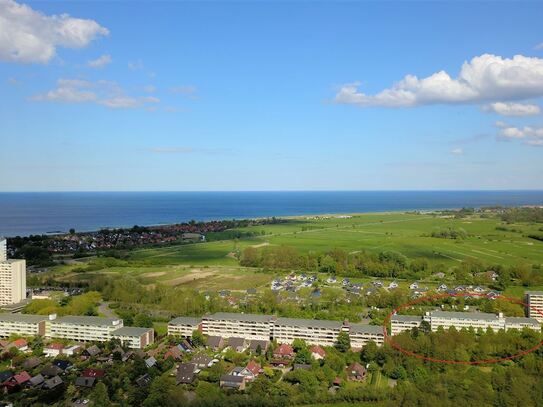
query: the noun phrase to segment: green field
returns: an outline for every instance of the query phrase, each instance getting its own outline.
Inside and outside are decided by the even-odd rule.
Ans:
[[[302,252],[312,251],[322,253],[338,247],[350,253],[363,250],[378,253],[382,251],[393,251],[401,253],[409,259],[426,258],[431,263],[442,263],[448,268],[458,265],[461,261],[476,260],[489,265],[497,264],[508,265],[543,263],[543,243],[523,236],[538,230],[539,226],[530,224],[507,225],[516,232],[495,229],[502,224],[499,219],[474,216],[461,219],[430,214],[396,213],[353,214],[348,217],[329,216],[288,218],[288,222],[238,229],[242,232],[256,232],[258,237],[155,248],[140,249],[127,252],[128,258],[121,266],[114,265],[83,273],[71,273],[72,269],[78,265],[59,266],[55,272],[63,278],[92,279],[98,274],[111,273],[129,273],[139,278],[145,284],[159,283],[208,290],[242,290],[265,287],[279,272],[263,272],[255,269],[240,267],[236,256],[249,246],[260,248],[283,245],[293,247]],[[465,231],[469,237],[459,240],[430,237],[431,232],[448,228]],[[509,293],[517,296],[523,288],[519,287],[518,293],[512,288]],[[369,279],[358,279],[363,282]]]
[[[324,252],[338,247],[349,252],[364,250],[378,252],[385,250],[397,251],[411,259],[424,257],[430,261],[452,265],[464,260],[475,259],[485,263],[511,265],[521,263],[543,263],[543,243],[523,236],[526,232],[537,232],[537,225],[509,225],[525,233],[495,230],[501,223],[498,219],[474,217],[459,219],[421,214],[382,213],[353,215],[346,219],[337,218],[319,219],[291,218],[288,223],[274,225],[256,226],[244,229],[244,231],[265,232],[265,235],[237,241],[223,241],[189,245],[158,249],[145,249],[132,252],[131,256],[135,259],[151,259],[157,263],[170,264],[215,265],[237,265],[236,259],[231,254],[248,246],[283,245],[295,247],[302,251],[311,251]],[[463,229],[469,234],[468,238],[461,240],[444,239],[425,236],[434,231],[447,228]]]

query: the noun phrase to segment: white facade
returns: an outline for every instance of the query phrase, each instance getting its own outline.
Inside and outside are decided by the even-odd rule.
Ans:
[[[5,305],[9,305],[18,303],[26,299],[26,260],[16,260],[10,259],[6,260],[0,261],[0,306]]]
[[[113,331],[111,334],[111,339],[119,339],[123,345],[127,346],[134,349],[141,349],[154,342],[154,332],[152,328],[130,327],[123,327]]]
[[[373,341],[376,345],[381,346],[384,342],[384,336],[383,327],[377,325],[355,324],[349,324],[349,335],[352,349],[362,349],[368,342]]]
[[[186,337],[191,337],[193,332],[201,328],[202,318],[184,317],[179,317],[172,320],[168,323],[168,335],[176,335]]]
[[[527,309],[527,313],[528,317],[536,319],[539,322],[543,322],[543,316],[539,312],[543,313],[543,291],[526,291],[525,294],[525,301],[528,306]]]
[[[0,314],[0,337],[7,337],[13,334],[28,336],[45,335],[46,329],[46,322],[48,318],[47,316],[20,314]]]
[[[52,318],[48,321],[46,335],[47,337],[58,338],[80,341],[94,341],[103,342],[111,339],[111,333],[117,329],[123,327],[123,320],[115,318],[105,318],[89,316],[63,316],[65,317]]]
[[[1,237],[0,238],[0,262],[2,261],[6,261],[7,259],[7,243],[5,238]]]
[[[535,318],[515,317],[504,317],[501,313],[497,315],[496,314],[476,312],[457,312],[433,311],[428,313],[423,317],[419,317],[403,315],[394,315],[391,319],[391,334],[396,335],[405,331],[409,331],[413,328],[419,326],[423,320],[429,323],[432,331],[436,331],[440,327],[446,330],[452,327],[458,330],[465,328],[481,329],[486,330],[490,328],[496,331],[500,330],[519,329],[527,328],[539,331],[541,327],[539,323]]]
[[[404,315],[396,315],[391,316],[391,335],[396,335],[405,331],[409,331],[415,327],[419,327],[422,321],[422,317],[418,316]]]
[[[246,339],[270,340],[272,333],[273,321],[273,317],[264,315],[233,313],[216,313],[211,315],[207,315],[202,318],[202,332],[207,335],[212,336],[220,336],[224,338],[237,337],[242,337]]]
[[[342,321],[329,321],[289,318],[277,318],[273,327],[273,339],[280,343],[291,343],[296,339],[303,339],[310,345],[333,346],[337,340],[337,338],[343,327]]]

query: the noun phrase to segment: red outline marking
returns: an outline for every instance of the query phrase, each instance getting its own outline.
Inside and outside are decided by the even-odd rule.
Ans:
[[[392,340],[388,333],[387,327],[393,315],[398,311],[425,301],[430,300],[453,297],[466,297],[471,296],[484,297],[488,298],[486,294],[466,292],[468,293],[442,294],[436,294],[419,298],[401,305],[394,309],[385,319],[383,325],[384,341],[389,343],[393,347],[405,355],[432,362],[450,364],[475,365],[497,363],[518,358],[533,352],[543,345],[543,340],[531,348],[510,356],[494,359],[488,359],[472,361],[466,361],[442,359],[438,359],[426,356],[407,350],[403,348]],[[525,307],[529,307],[543,317],[543,312],[515,298],[507,297],[501,295],[497,295],[493,298],[499,298],[510,302],[519,304]]]

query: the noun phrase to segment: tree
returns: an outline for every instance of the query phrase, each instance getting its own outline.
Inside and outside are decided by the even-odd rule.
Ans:
[[[337,340],[334,346],[338,350],[343,353],[347,352],[350,348],[351,346],[350,338],[348,333],[343,331],[339,333]]]
[[[205,338],[203,334],[198,330],[194,330],[192,334],[192,344],[196,347],[200,347],[205,345]]]
[[[369,341],[363,348],[360,355],[362,361],[366,363],[369,363],[375,360],[378,351],[378,347],[374,341]]]
[[[423,320],[420,325],[419,327],[419,331],[424,333],[427,334],[430,332],[431,332],[431,327],[429,322],[425,320]]]
[[[153,326],[153,322],[151,317],[149,315],[145,314],[137,314],[134,318],[134,326],[141,327],[151,328]]]
[[[103,382],[99,382],[91,393],[89,397],[91,401],[91,406],[102,407],[106,407],[111,405],[111,403],[106,386]]]

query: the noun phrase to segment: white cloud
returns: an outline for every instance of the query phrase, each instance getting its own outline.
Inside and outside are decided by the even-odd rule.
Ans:
[[[55,56],[57,47],[78,48],[83,48],[96,38],[100,36],[108,35],[109,31],[93,20],[73,18],[66,14],[48,16],[34,10],[30,7],[11,0],[0,0],[0,60],[25,63],[46,63]]]
[[[464,153],[463,149],[461,148],[456,148],[452,149],[450,153],[453,155],[463,155]]]
[[[499,138],[503,140],[523,140],[524,143],[531,146],[539,146],[543,145],[543,127],[536,127],[530,126],[516,127],[500,121],[495,123],[500,130],[499,134]]]
[[[188,147],[153,147],[149,150],[154,153],[167,154],[189,154],[194,152],[196,151],[192,148]]]
[[[542,111],[538,105],[509,102],[506,103],[502,102],[496,102],[484,106],[483,109],[487,111],[491,111],[504,116],[526,116],[537,115]]]
[[[192,97],[196,97],[198,90],[196,86],[190,85],[187,85],[183,86],[179,86],[170,88],[170,92],[176,94],[181,94],[186,95]]]
[[[533,48],[536,50],[543,50],[543,42],[542,42],[538,44]]]
[[[143,61],[140,59],[137,60],[128,62],[128,68],[131,70],[142,70],[144,67]]]
[[[518,55],[510,59],[488,54],[484,54],[464,63],[457,78],[452,78],[446,71],[440,71],[425,78],[419,78],[413,75],[407,75],[402,80],[391,87],[383,90],[374,95],[368,95],[359,91],[360,82],[344,84],[334,98],[336,103],[353,104],[363,107],[371,106],[392,107],[408,107],[435,104],[453,104],[519,100],[543,96],[543,59]]]
[[[47,101],[52,102],[75,103],[87,103],[92,102],[113,109],[133,108],[142,107],[151,104],[155,104],[161,102],[158,98],[150,96],[131,96],[125,95],[121,87],[115,82],[102,80],[95,82],[90,82],[78,79],[58,79],[56,88],[45,93],[36,95],[30,98],[30,100],[43,102]]]
[[[88,61],[87,65],[90,67],[95,68],[101,68],[109,64],[112,60],[111,56],[107,54],[103,54],[98,58],[97,59]]]
[[[152,93],[156,92],[157,88],[153,85],[148,85],[144,87],[143,90],[148,93]]]

